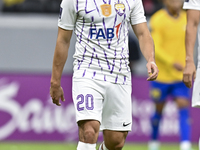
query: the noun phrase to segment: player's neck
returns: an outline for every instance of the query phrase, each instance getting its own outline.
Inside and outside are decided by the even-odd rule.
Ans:
[[[180,14],[180,11],[176,10],[176,11],[171,10],[166,8],[167,13],[172,17],[174,18],[178,18]]]

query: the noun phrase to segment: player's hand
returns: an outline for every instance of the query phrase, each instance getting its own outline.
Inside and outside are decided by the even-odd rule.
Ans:
[[[182,65],[179,63],[174,63],[173,66],[177,71],[183,71],[184,68],[183,65]]]
[[[50,94],[52,98],[52,102],[58,106],[61,106],[60,99],[64,102],[65,101],[64,97],[64,93],[62,87],[59,85],[55,85],[51,84],[50,90]]]
[[[196,69],[195,65],[193,61],[190,62],[186,62],[186,64],[185,68],[183,72],[183,81],[185,85],[189,88],[193,87],[192,86],[193,79],[194,81],[196,77]]]
[[[148,76],[147,81],[151,81],[156,80],[156,79],[158,75],[159,70],[158,69],[157,64],[156,66],[155,62],[151,61],[152,62],[148,62],[146,65],[148,72],[149,78]]]

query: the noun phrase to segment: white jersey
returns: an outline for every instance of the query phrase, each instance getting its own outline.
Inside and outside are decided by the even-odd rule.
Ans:
[[[58,27],[68,30],[74,30],[77,39],[76,44],[76,48],[74,56],[74,71],[73,78],[89,78],[106,81],[119,84],[131,84],[131,76],[130,69],[128,65],[129,61],[128,37],[129,23],[133,25],[141,23],[146,22],[146,18],[144,15],[144,11],[143,6],[141,0],[63,0],[61,4],[60,15],[58,22]]]

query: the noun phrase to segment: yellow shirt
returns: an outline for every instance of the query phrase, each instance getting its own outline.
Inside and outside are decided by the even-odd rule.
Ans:
[[[168,12],[164,9],[160,9],[162,10],[157,11],[150,19],[151,34],[153,38],[155,45],[155,59],[159,70],[159,74],[157,80],[157,81],[167,83],[169,83],[183,80],[182,79],[182,75],[183,75],[182,71],[177,71],[173,66],[174,63],[179,63],[183,65],[184,68],[185,64],[185,41],[186,19],[186,12],[182,10],[177,19],[173,17],[168,14]]]
[[[3,1],[6,6],[10,6],[20,3],[24,2],[26,0],[3,0]]]

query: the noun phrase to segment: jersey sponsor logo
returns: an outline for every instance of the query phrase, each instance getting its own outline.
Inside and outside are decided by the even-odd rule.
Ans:
[[[125,123],[124,121],[123,126],[125,127],[131,124],[132,123]]]
[[[63,8],[61,6],[60,8],[59,19],[61,19],[62,13]]]
[[[116,26],[114,27],[116,28],[108,28],[105,30],[102,28],[98,29],[94,28],[90,28],[90,34],[89,32],[90,36],[89,35],[90,39],[111,39],[115,37],[115,35],[118,39],[119,30],[121,23]]]
[[[102,14],[106,17],[110,16],[112,12],[111,5],[107,4],[104,4],[100,6],[102,11]]]
[[[115,9],[118,15],[122,16],[125,12],[125,5],[122,3],[116,3],[115,5]]]

